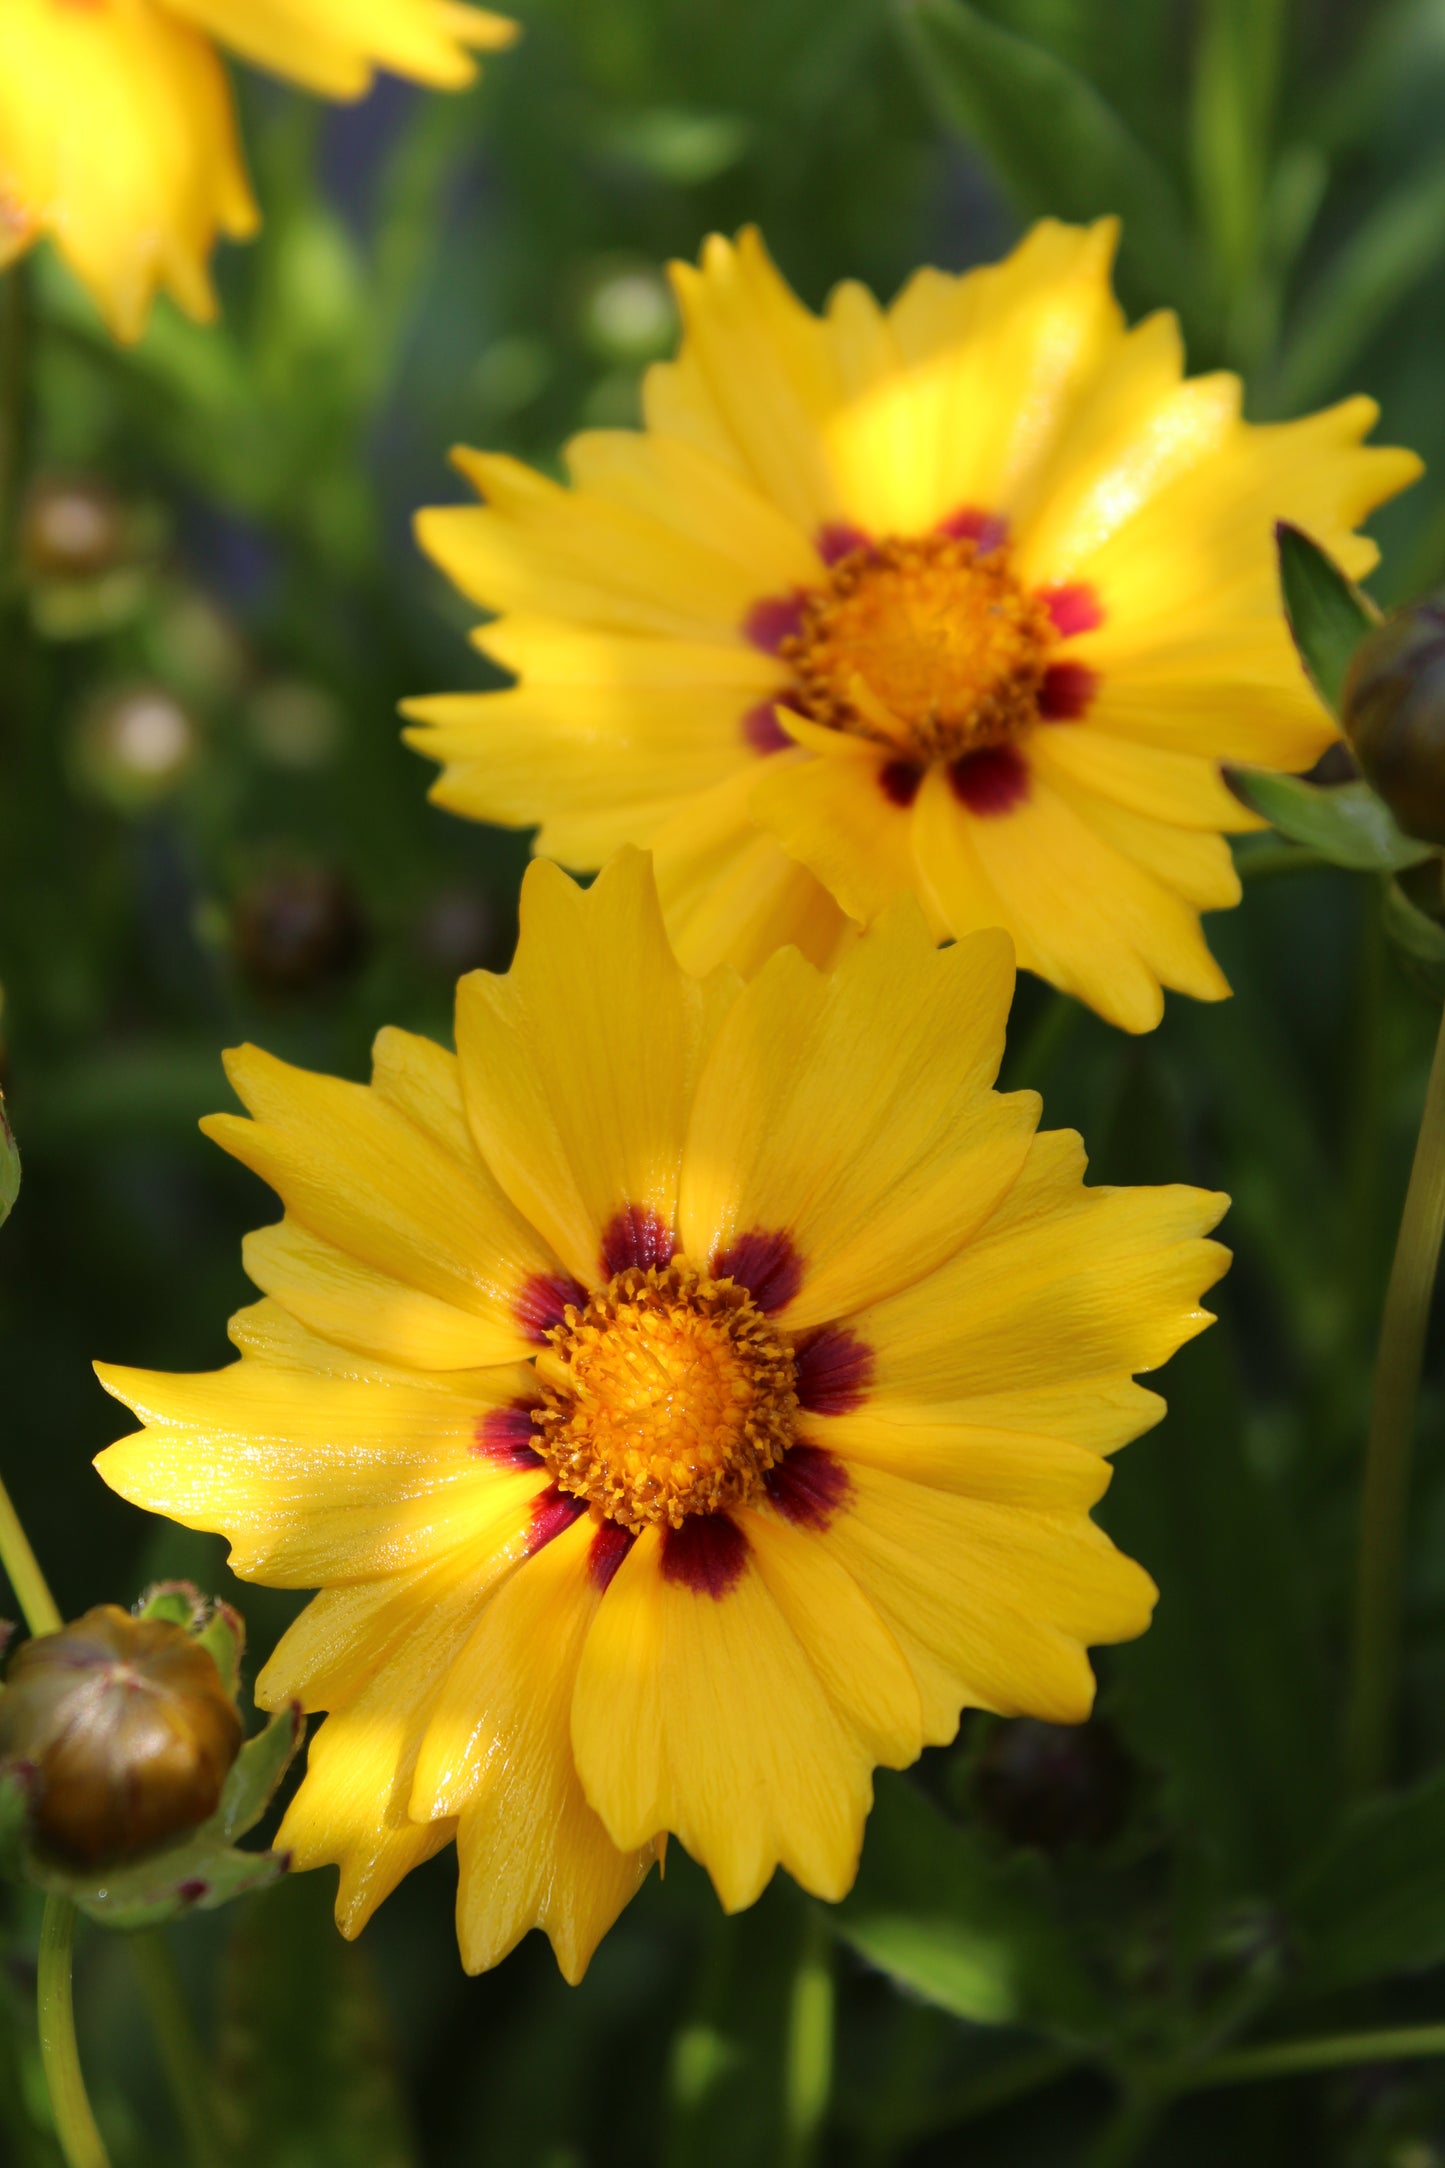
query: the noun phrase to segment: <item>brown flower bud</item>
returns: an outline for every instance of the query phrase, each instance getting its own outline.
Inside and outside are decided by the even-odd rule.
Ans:
[[[250,885],[237,900],[232,925],[232,950],[242,975],[256,991],[275,995],[304,992],[341,979],[364,959],[369,943],[369,929],[354,891],[344,879],[322,868],[302,867],[273,874]]]
[[[202,1825],[215,1811],[242,1740],[242,1721],[212,1658],[181,1626],[159,1619],[137,1619],[115,1605],[102,1605],[57,1632],[27,1641],[11,1661],[0,1701],[0,1760],[34,1770],[34,1837],[39,1850],[80,1868],[116,1866],[156,1850]]]
[[[35,579],[64,581],[95,579],[110,571],[123,557],[126,545],[125,518],[118,500],[106,485],[91,478],[51,476],[38,479],[29,493],[23,513],[21,538],[25,567]]]
[[[1364,638],[1351,659],[1343,687],[1341,720],[1364,776],[1408,836],[1445,847],[1445,598],[1435,597],[1394,614]]]
[[[1113,1730],[1097,1716],[1083,1726],[1058,1726],[1034,1719],[1017,1719],[999,1727],[989,1739],[975,1770],[976,1797],[984,1818],[1012,1843],[1054,1853],[1072,1845],[1095,1846],[1108,1842],[1124,1825],[1131,1799],[1134,1774]]]

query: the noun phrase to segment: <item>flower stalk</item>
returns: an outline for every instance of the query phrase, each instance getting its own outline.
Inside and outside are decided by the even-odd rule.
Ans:
[[[1347,1769],[1353,1789],[1362,1794],[1378,1786],[1389,1774],[1391,1736],[1399,1689],[1402,1582],[1413,1435],[1430,1309],[1445,1228],[1445,1019],[1442,1015],[1382,1318],[1362,1500],[1354,1655],[1347,1733]]]

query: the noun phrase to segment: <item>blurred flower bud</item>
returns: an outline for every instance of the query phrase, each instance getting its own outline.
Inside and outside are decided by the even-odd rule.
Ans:
[[[238,969],[251,988],[266,994],[289,994],[311,990],[343,977],[363,960],[369,945],[369,927],[353,889],[341,876],[322,868],[299,867],[275,872],[253,881],[239,896],[232,916],[231,948]]]
[[[276,766],[299,772],[325,767],[339,752],[344,734],[343,714],[337,701],[325,690],[301,680],[282,679],[261,687],[248,704],[247,716],[251,737],[258,753]]]
[[[163,1617],[136,1618],[115,1606],[102,1604],[58,1632],[28,1640],[11,1660],[0,1702],[0,1761],[30,1768],[33,1830],[37,1851],[75,1867],[110,1867],[138,1859],[198,1828],[214,1814],[243,1737],[240,1715],[212,1656],[185,1627]]]
[[[115,568],[127,551],[126,519],[118,499],[105,484],[93,478],[52,476],[39,478],[29,491],[22,514],[21,543],[24,568],[29,577],[38,581],[95,580]]]
[[[415,946],[421,960],[450,983],[473,969],[497,966],[501,960],[497,954],[497,928],[495,916],[485,897],[474,889],[459,887],[445,890],[432,898],[418,919],[415,930]]]
[[[83,716],[74,747],[76,780],[121,811],[137,811],[168,796],[190,768],[199,748],[199,730],[190,713],[165,686],[142,683],[106,694]]]
[[[1445,598],[1436,597],[1396,613],[1364,638],[1350,661],[1342,693],[1341,721],[1366,778],[1407,835],[1445,847]]]
[[[1082,1726],[1057,1726],[1030,1718],[1001,1723],[985,1745],[974,1772],[975,1793],[982,1815],[1011,1843],[1055,1852],[1071,1845],[1096,1846],[1108,1842],[1124,1825],[1133,1792],[1133,1771],[1111,1727],[1097,1718]]]

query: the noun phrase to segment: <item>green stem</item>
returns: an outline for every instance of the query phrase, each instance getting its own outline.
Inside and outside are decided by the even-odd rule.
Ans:
[[[52,1895],[47,1899],[40,1937],[37,1997],[41,2058],[61,2149],[68,2168],[109,2168],[108,2158],[89,2105],[81,2071],[75,2029],[72,1984],[72,1962],[77,1909],[69,1900]]]
[[[1114,2115],[1086,2157],[1087,2168],[1129,2168],[1153,2136],[1169,2105],[1169,2094],[1146,2085],[1126,2093]]]
[[[1212,2060],[1188,2080],[1189,2092],[1327,2069],[1445,2056],[1445,2026],[1432,2026],[1320,2037],[1238,2050]]]
[[[176,2114],[193,2168],[214,2168],[221,2155],[211,2110],[212,2081],[191,2021],[184,1992],[164,1930],[157,1928],[132,1934],[130,1942],[151,2027],[158,2044]]]
[[[63,1621],[2,1479],[0,1479],[0,1560],[30,1632],[37,1635],[60,1631]]]
[[[818,1911],[810,1905],[805,1918],[802,1947],[792,1986],[784,2076],[784,2139],[781,2158],[785,2168],[809,2168],[820,2156],[819,2148],[831,2096],[833,2073],[835,1999],[832,1935]]]
[[[1347,1769],[1355,1790],[1366,1793],[1387,1777],[1400,1667],[1401,1591],[1413,1432],[1431,1303],[1445,1226],[1445,1019],[1442,1015],[1381,1323],[1362,1501],[1353,1670],[1347,1733]]]

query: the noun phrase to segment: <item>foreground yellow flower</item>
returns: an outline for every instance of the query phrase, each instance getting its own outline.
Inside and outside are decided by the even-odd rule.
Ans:
[[[207,261],[216,236],[246,237],[259,223],[238,146],[228,84],[212,41],[323,95],[360,97],[381,67],[438,87],[459,87],[476,73],[469,51],[505,46],[516,33],[503,17],[449,0],[0,0],[0,268],[47,233],[100,304],[117,338],[138,338],[154,295],[162,287],[192,316],[208,320],[216,310]]]
[[[585,894],[548,864],[528,871],[514,969],[461,982],[456,1055],[397,1030],[379,1036],[369,1088],[305,1073],[248,1047],[228,1063],[252,1119],[213,1117],[207,1132],[279,1190],[287,1216],[246,1242],[246,1269],[268,1298],[232,1321],[240,1362],[193,1378],[102,1367],[101,1379],[147,1426],[99,1457],[105,1480],[131,1501],[229,1537],[235,1571],[270,1584],[322,1588],[260,1676],[258,1699],[328,1710],[278,1841],[303,1866],[340,1862],[339,1923],[354,1934],[405,1872],[457,1837],[461,1955],[477,1971],[540,1925],[574,1980],[672,1831],[706,1867],[729,1910],[753,1902],[779,1863],[816,1895],[836,1900],[854,1879],[875,1763],[901,1766],[955,1733],[963,1706],[1078,1721],[1092,1704],[1088,1647],[1145,1629],[1154,1587],[1089,1521],[1114,1449],[1158,1419],[1162,1403],[1132,1382],[1208,1322],[1199,1300],[1227,1259],[1207,1236],[1226,1200],[1186,1187],[1087,1190],[1076,1136],[1036,1133],[1037,1096],[993,1093],[1014,975],[1008,938],[994,931],[938,952],[912,903],[890,912],[825,975],[787,949],[750,981],[687,978],[668,945],[647,860],[627,853]]]
[[[1363,397],[1291,425],[1246,426],[1235,377],[1184,378],[1177,323],[1163,313],[1128,331],[1109,287],[1115,227],[1108,221],[1086,231],[1042,223],[1003,264],[957,277],[922,270],[886,312],[858,285],[840,287],[821,321],[796,302],[751,231],[674,273],[686,332],[679,359],[645,381],[646,433],[588,432],[569,446],[570,490],[498,455],[456,454],[486,505],[423,513],[421,542],[471,599],[501,614],[476,644],[518,680],[513,690],[411,701],[411,743],[445,765],[435,799],[473,818],[540,826],[539,851],[585,870],[628,841],[652,847],[669,928],[691,968],[728,958],[747,971],[786,941],[825,961],[847,917],[865,923],[902,890],[918,896],[937,938],[1005,925],[1023,963],[1132,1031],[1158,1023],[1164,984],[1210,1000],[1229,990],[1202,937],[1198,914],[1240,894],[1223,831],[1256,825],[1221,782],[1221,759],[1293,771],[1311,764],[1335,731],[1301,672],[1280,612],[1271,526],[1284,516],[1307,528],[1356,577],[1376,560],[1356,523],[1419,471],[1411,453],[1360,447],[1377,409]]]

